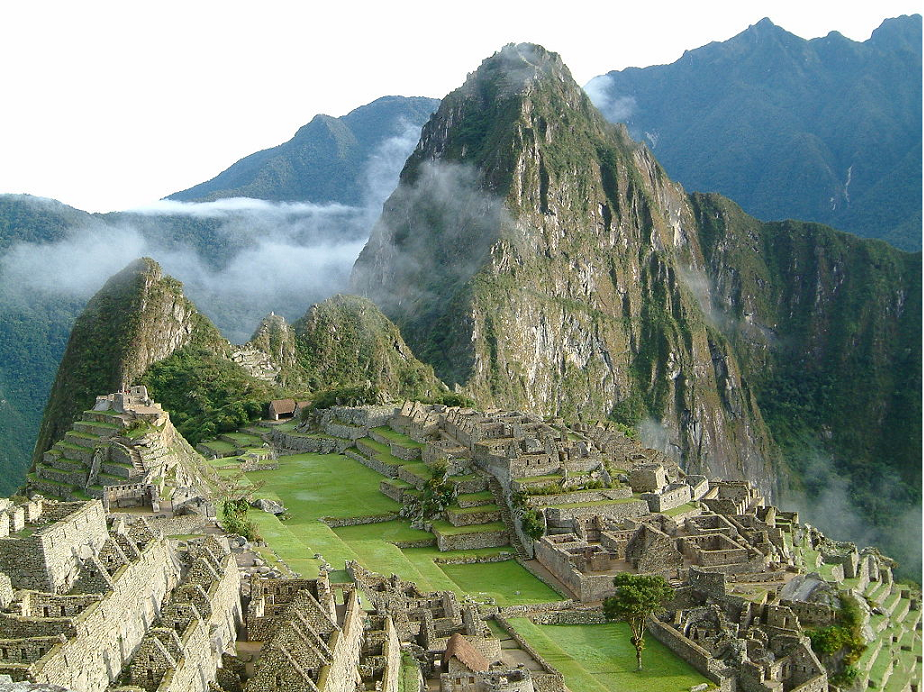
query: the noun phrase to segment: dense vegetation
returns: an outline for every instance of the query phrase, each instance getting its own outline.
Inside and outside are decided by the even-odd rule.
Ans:
[[[179,346],[190,343],[219,350],[224,343],[214,326],[183,297],[181,284],[173,278],[163,276],[159,266],[147,257],[134,262],[110,279],[90,301],[75,323],[47,404],[32,461],[40,459],[43,452],[64,435],[81,412],[92,407],[97,395],[115,391],[136,381],[152,362],[169,355],[171,339]]]
[[[182,435],[193,445],[222,433],[234,431],[264,416],[266,404],[275,394],[274,387],[251,376],[240,366],[207,348],[190,346],[179,350],[169,357],[152,365],[141,378],[141,383],[147,385],[151,396],[168,411],[174,424]]]
[[[853,596],[843,591],[841,595],[841,606],[838,611],[835,623],[825,627],[806,630],[813,649],[827,666],[832,665],[838,669],[832,680],[837,684],[848,686],[858,677],[858,672],[854,666],[867,646],[862,632],[863,614]]]
[[[863,240],[819,225],[794,222],[759,224],[730,202],[716,195],[692,196],[702,230],[700,236],[717,294],[713,300],[723,332],[731,339],[755,389],[760,408],[791,470],[783,497],[806,495],[807,520],[819,522],[810,505],[834,486],[845,488],[844,500],[864,521],[881,529],[871,535],[889,555],[909,561],[904,532],[891,530],[921,501],[921,254],[900,253],[881,241]],[[919,570],[918,564],[906,564],[902,571],[909,574]]]
[[[355,296],[337,295],[310,308],[304,317],[293,325],[298,363],[308,390],[317,391],[324,389],[362,386],[368,382],[393,397],[424,399],[448,393],[445,387],[435,376],[432,369],[419,361],[404,342],[398,329],[387,319],[373,302]]]
[[[902,250],[921,249],[922,170],[921,129],[921,16],[887,19],[868,41],[859,44],[836,32],[807,42],[764,19],[732,39],[689,51],[673,64],[613,71],[591,84],[606,95],[598,100],[606,116],[627,123],[634,138],[647,142],[669,173],[689,190],[717,191],[734,199],[749,213],[766,220],[792,218],[817,221],[867,237],[883,238]]]

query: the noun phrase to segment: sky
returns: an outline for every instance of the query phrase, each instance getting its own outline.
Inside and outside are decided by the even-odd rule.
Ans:
[[[0,3],[0,66],[4,95],[0,111],[0,193],[27,193],[56,199],[88,211],[112,211],[138,207],[213,177],[243,156],[286,141],[318,112],[338,116],[386,94],[441,97],[459,85],[480,62],[507,42],[531,41],[560,53],[581,85],[609,70],[674,62],[686,50],[729,38],[765,17],[798,36],[810,39],[836,30],[854,40],[865,41],[884,18],[922,11],[920,0],[880,0],[876,3],[817,0],[650,0],[646,2],[507,2],[475,0],[451,3],[414,0],[398,2],[250,2],[195,0],[53,2],[30,0]]]

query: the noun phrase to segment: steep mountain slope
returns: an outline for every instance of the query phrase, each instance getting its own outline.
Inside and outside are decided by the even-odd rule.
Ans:
[[[900,253],[882,241],[866,240],[819,225],[793,222],[762,223],[744,214],[738,206],[721,196],[693,194],[690,200],[698,222],[708,281],[703,281],[701,299],[730,342],[755,390],[760,408],[790,468],[782,501],[797,503],[806,519],[850,540],[875,542],[902,562],[904,575],[920,574],[921,409],[921,254]]]
[[[47,404],[33,455],[33,463],[41,459],[43,453],[68,430],[80,412],[90,408],[98,394],[116,391],[136,381],[152,363],[165,358],[181,347],[194,343],[220,350],[227,345],[215,328],[183,295],[181,284],[174,279],[163,275],[159,265],[148,257],[136,261],[108,280],[104,286],[89,302],[74,325]]]
[[[681,189],[667,180],[657,163],[622,130],[604,121],[556,55],[534,45],[508,46],[484,63],[461,88],[447,96],[422,133],[421,142],[402,173],[402,185],[386,204],[383,216],[354,267],[354,287],[377,301],[399,326],[413,349],[448,383],[464,383],[480,398],[509,408],[523,407],[552,415],[603,417],[617,407],[631,424],[649,416],[668,433],[667,445],[692,468],[772,483],[769,439],[751,390],[723,336],[706,321],[693,293],[684,285],[678,268],[702,261],[690,231],[696,226]]]
[[[730,40],[689,51],[673,64],[613,71],[587,85],[607,117],[626,123],[634,137],[647,142],[671,176],[689,189],[719,192],[734,199],[750,214],[766,220],[793,218],[816,221],[867,237],[881,238],[904,250],[921,249],[921,97],[921,15],[886,20],[865,43],[855,42],[836,32],[807,42],[764,19]]]
[[[397,327],[385,317],[373,302],[355,296],[337,295],[310,308],[303,318],[294,323],[291,330],[294,338],[296,360],[302,371],[309,390],[316,391],[326,388],[361,385],[367,383],[397,398],[427,399],[448,391],[435,376],[432,368],[420,362],[405,343]]]
[[[70,327],[85,302],[56,296],[52,299],[33,293],[23,297],[17,287],[0,282],[0,494],[10,494],[20,485],[28,466],[44,405],[67,341]],[[49,242],[62,238],[70,227],[83,222],[90,215],[60,203],[22,195],[0,195],[0,252],[7,254],[16,241]]]
[[[508,46],[484,63],[459,89],[448,96],[423,130],[421,140],[353,272],[354,289],[373,298],[399,326],[411,346],[448,384],[462,383],[485,401],[573,417],[611,417],[628,424],[640,424],[644,435],[697,470],[749,477],[762,483],[818,491],[773,463],[781,442],[789,469],[805,468],[809,449],[825,451],[870,521],[889,521],[871,502],[880,478],[902,478],[909,490],[892,498],[896,512],[920,497],[920,257],[815,224],[759,222],[719,195],[689,195],[669,180],[647,149],[629,139],[624,127],[608,125],[573,82],[558,56],[533,45]]]
[[[262,321],[248,346],[235,349],[183,294],[181,283],[163,273],[156,261],[142,257],[108,280],[76,320],[46,409],[33,459],[38,461],[100,393],[116,391],[129,384],[143,383],[171,415],[178,429],[192,444],[220,432],[231,431],[262,414],[267,400],[284,395],[311,396],[319,391],[350,386],[370,387],[389,399],[409,397],[424,398],[436,396],[448,391],[428,367],[416,360],[396,329],[371,302],[353,296],[336,296],[313,307],[291,328],[281,316],[271,315]]]
[[[387,96],[360,107],[339,118],[319,114],[300,129],[291,140],[276,147],[255,153],[237,162],[214,178],[186,190],[169,195],[169,199],[184,201],[209,201],[227,197],[250,197],[268,200],[334,202],[353,205],[362,203],[362,169],[371,153],[386,138],[400,135],[407,127],[419,128],[439,103],[434,98]]]

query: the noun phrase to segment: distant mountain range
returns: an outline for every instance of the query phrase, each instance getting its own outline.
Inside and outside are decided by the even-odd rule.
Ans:
[[[418,97],[386,96],[337,118],[321,114],[299,129],[292,139],[276,147],[251,154],[208,181],[169,196],[171,200],[201,202],[230,197],[248,197],[278,201],[336,202],[351,205],[361,204],[364,190],[363,174],[367,169],[369,156],[387,137],[411,136],[415,141],[420,128],[439,103],[437,99]]]
[[[670,175],[691,191],[719,192],[735,200],[746,212],[765,220],[797,219],[821,222],[861,236],[883,239],[904,250],[921,249],[922,227],[922,20],[920,14],[885,20],[866,42],[855,42],[834,31],[824,37],[806,41],[764,19],[735,37],[688,51],[673,64],[613,71],[591,81],[587,88],[607,119],[626,123],[633,138],[646,142]]]

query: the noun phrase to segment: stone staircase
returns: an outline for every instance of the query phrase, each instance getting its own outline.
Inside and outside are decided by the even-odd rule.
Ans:
[[[525,558],[531,557],[531,554],[524,545],[516,529],[515,520],[506,500],[502,487],[497,479],[492,476],[489,480],[488,484],[488,488],[494,499],[495,504],[499,509],[501,520],[504,524],[510,537],[511,543],[515,550],[518,557]]]
[[[102,412],[86,411],[67,433],[44,454],[42,460],[27,477],[27,493],[38,493],[53,499],[88,499],[94,495],[88,488],[95,451],[99,446],[104,445],[121,433],[127,424],[125,417]]]

